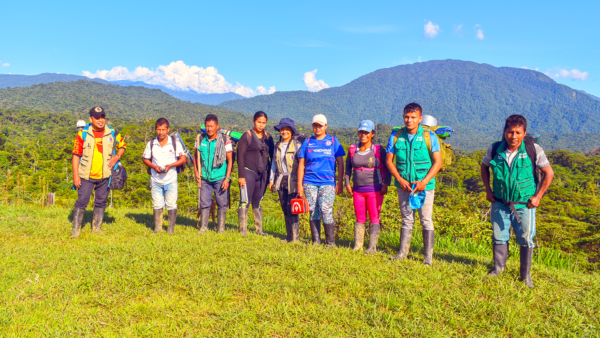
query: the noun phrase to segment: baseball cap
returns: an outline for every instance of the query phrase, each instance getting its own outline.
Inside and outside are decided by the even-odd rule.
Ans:
[[[89,110],[89,113],[91,117],[98,118],[102,116],[106,116],[106,114],[103,108],[98,106],[95,107]]]
[[[323,126],[327,124],[327,118],[322,114],[318,114],[313,117],[312,123],[316,123],[321,125]]]
[[[360,124],[358,130],[358,131],[362,131],[371,132],[373,129],[374,131],[374,124],[372,121],[368,120],[362,120]]]

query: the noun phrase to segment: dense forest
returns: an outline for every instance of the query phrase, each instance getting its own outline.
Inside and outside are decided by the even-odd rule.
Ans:
[[[0,203],[13,205],[22,203],[42,205],[48,192],[55,192],[57,206],[71,208],[77,195],[72,189],[71,155],[75,133],[76,114],[59,114],[22,109],[18,110],[0,110]],[[538,217],[537,237],[538,245],[545,247],[554,247],[573,254],[583,267],[597,269],[600,263],[600,151],[591,152],[586,155],[569,151],[559,150],[547,153],[557,175],[539,210]],[[441,174],[436,192],[435,220],[437,232],[455,237],[489,241],[490,229],[488,214],[489,207],[479,176],[479,165],[484,151],[471,153],[457,152],[454,164]],[[124,190],[112,192],[109,203],[112,207],[133,206],[150,209],[151,205],[147,184],[149,177],[141,160],[141,155],[147,141],[154,136],[154,121],[134,123],[111,118],[108,122],[124,136],[128,146],[122,161],[128,172],[128,184]],[[192,171],[189,167],[179,178],[179,208],[182,214],[195,215],[196,211],[197,195]],[[336,199],[335,212],[339,232],[350,234],[354,220],[351,197],[343,195]],[[400,228],[400,217],[393,191],[386,196],[382,220],[383,228]],[[188,125],[175,123],[171,129],[179,131],[188,147],[193,146],[195,136],[200,130],[198,124]],[[333,130],[346,146],[354,142],[354,128]],[[275,194],[267,193],[265,200],[268,212],[277,215],[279,210]],[[377,126],[382,144],[386,144],[390,126]],[[236,205],[239,195],[237,188],[232,188],[232,206]],[[236,127],[226,123],[221,124],[227,128]],[[275,131],[269,126],[270,133]]]
[[[272,113],[275,118],[292,116],[300,122],[308,124],[314,114],[322,113],[328,116],[331,125],[337,127],[354,127],[363,119],[370,119],[377,123],[392,125],[402,125],[402,112],[405,105],[413,101],[423,105],[424,113],[435,116],[440,124],[453,126],[457,133],[450,142],[455,147],[471,151],[485,148],[498,137],[506,117],[516,113],[523,114],[531,123],[529,130],[534,133],[543,134],[547,146],[555,149],[568,147],[576,151],[589,151],[600,145],[600,102],[589,95],[557,83],[543,73],[531,70],[506,67],[494,67],[490,65],[456,60],[445,60],[416,63],[378,70],[363,76],[343,86],[325,89],[315,93],[304,91],[281,92],[242,100],[229,101],[221,104],[225,108],[248,113],[261,109]],[[574,141],[582,138],[586,139],[586,143]],[[559,135],[567,133],[587,133],[583,134]]]

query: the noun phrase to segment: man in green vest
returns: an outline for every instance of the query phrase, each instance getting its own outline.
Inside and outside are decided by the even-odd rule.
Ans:
[[[199,204],[201,219],[201,226],[198,232],[202,233],[208,230],[208,223],[213,191],[218,209],[217,214],[217,232],[222,233],[225,229],[225,224],[228,201],[229,186],[231,181],[231,172],[233,163],[232,158],[233,150],[231,141],[229,137],[219,132],[220,127],[216,115],[210,114],[205,117],[205,123],[206,133],[197,135],[194,154],[196,163],[195,168],[195,177],[197,181],[199,190]]]
[[[419,125],[423,119],[421,106],[416,103],[410,103],[405,107],[403,116],[405,127],[391,134],[386,151],[387,167],[391,174],[395,177],[402,222],[399,252],[392,260],[402,260],[407,258],[413,233],[415,210],[411,209],[410,201],[411,195],[425,192],[424,204],[418,210],[422,229],[424,248],[424,264],[432,265],[434,238],[434,226],[432,217],[435,187],[435,177],[442,166],[442,160],[439,142],[436,135],[431,132],[425,130]]]
[[[526,138],[527,128],[527,120],[522,115],[510,115],[506,121],[503,134],[503,141],[492,144],[483,159],[481,166],[481,177],[486,190],[487,200],[491,202],[491,221],[493,225],[492,239],[493,245],[494,267],[487,276],[496,277],[504,271],[509,251],[510,227],[512,226],[517,242],[520,247],[520,279],[530,288],[534,288],[530,273],[534,244],[536,209],[552,181],[554,174],[551,166],[541,146]],[[493,189],[490,185],[490,166],[493,174]],[[539,182],[538,170],[543,173],[543,180]]]

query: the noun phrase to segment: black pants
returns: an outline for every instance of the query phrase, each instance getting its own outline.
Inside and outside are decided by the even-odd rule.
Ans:
[[[291,208],[291,201],[292,199],[297,197],[297,193],[289,193],[287,188],[281,188],[278,192],[280,205],[285,216],[292,216],[296,215],[292,213]]]
[[[110,191],[109,186],[109,182],[110,178],[106,178],[102,179],[88,179],[90,180],[81,179],[81,186],[78,190],[78,198],[75,204],[75,209],[85,209],[89,202],[91,196],[92,190],[95,190],[94,208],[104,209],[106,208],[107,200]]]
[[[267,172],[259,173],[249,170],[245,168],[246,187],[248,196],[248,203],[245,204],[240,202],[240,207],[245,208],[249,208],[249,204],[252,203],[253,209],[258,209],[260,205],[266,191],[267,183],[266,185],[267,176]]]

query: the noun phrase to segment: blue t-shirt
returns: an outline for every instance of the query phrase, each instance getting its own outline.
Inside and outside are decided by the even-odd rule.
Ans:
[[[440,147],[438,138],[437,137],[434,133],[430,131],[431,147],[431,153],[440,151]],[[396,132],[401,132],[401,130],[392,133],[388,141],[388,144],[386,148],[386,152],[389,153],[395,154],[395,152],[394,137]],[[407,134],[408,136],[409,143],[412,144],[412,141],[416,135],[417,134]],[[428,131],[423,131],[426,132]]]
[[[305,169],[303,183],[318,186],[327,186],[325,185],[335,186],[336,182],[336,177],[335,173],[336,165],[336,158],[346,154],[338,139],[330,135],[326,135],[324,139],[318,140],[313,136],[305,140],[303,143],[298,156],[305,159]]]

